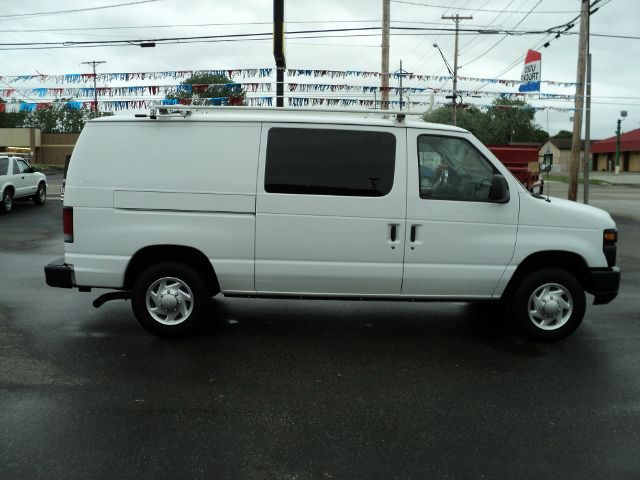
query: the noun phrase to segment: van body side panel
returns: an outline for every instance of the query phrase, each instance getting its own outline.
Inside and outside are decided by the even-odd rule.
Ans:
[[[264,124],[258,177],[256,225],[256,291],[265,294],[370,295],[396,295],[400,293],[402,279],[406,170],[405,128],[342,126],[338,125]],[[265,191],[265,163],[270,129],[275,127],[341,130],[370,132],[393,135],[395,162],[392,166],[393,182],[389,192],[381,196],[361,196],[346,194],[273,193]],[[348,161],[346,156],[358,153],[337,152],[338,156]],[[334,172],[325,172],[330,179]],[[396,238],[392,242],[392,227]],[[323,150],[322,145],[315,149]]]
[[[88,123],[78,141],[68,175],[64,203],[74,208],[75,235],[75,241],[66,245],[65,261],[75,267],[77,286],[122,288],[127,266],[133,255],[142,248],[155,245],[171,245],[192,247],[200,251],[211,261],[223,291],[254,291],[255,190],[260,134],[260,123],[193,122],[188,119],[162,119],[145,121]]]
[[[77,285],[122,288],[126,268],[132,256],[142,248],[154,245],[175,245],[191,247],[201,251],[211,262],[223,290],[253,291],[253,245],[255,216],[251,214],[242,214],[165,211],[151,211],[114,209],[74,208],[74,222],[79,225],[91,225],[91,228],[75,229],[75,243],[68,244],[65,262],[74,265]],[[159,262],[172,260],[159,258]]]
[[[505,168],[471,135],[463,133],[408,129],[408,140],[407,231],[415,230],[415,242],[409,242],[405,250],[405,261],[402,294],[414,297],[485,299],[492,298],[494,291],[513,256],[518,224],[519,202],[517,181],[506,172],[501,171]],[[459,139],[454,141],[474,149],[508,180],[511,194],[509,202],[501,204],[484,201],[474,201],[432,198],[421,198],[418,149],[418,140],[421,135]]]
[[[610,215],[603,210],[563,199],[551,197],[549,201],[522,193],[521,198],[522,209],[520,214],[517,246],[512,263],[517,265],[528,256],[539,251],[551,250],[572,252],[582,257],[589,268],[604,268],[609,266],[603,251],[603,231],[607,228],[615,229],[615,224]]]

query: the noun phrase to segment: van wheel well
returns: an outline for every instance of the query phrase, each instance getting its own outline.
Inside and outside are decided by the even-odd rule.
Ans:
[[[141,273],[153,264],[167,262],[177,262],[191,267],[199,273],[207,286],[212,296],[220,292],[220,288],[217,276],[211,263],[203,253],[195,248],[175,245],[158,245],[146,247],[136,252],[130,261],[125,275],[124,286],[125,290],[131,290],[136,279]]]
[[[579,255],[571,252],[561,251],[545,251],[534,253],[522,261],[514,273],[502,295],[502,299],[510,299],[518,285],[529,275],[536,271],[547,268],[555,268],[564,270],[573,274],[578,280],[585,290],[589,290],[588,279],[588,268],[584,259]]]

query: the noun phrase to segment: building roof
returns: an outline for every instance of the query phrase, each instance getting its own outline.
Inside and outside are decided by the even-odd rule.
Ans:
[[[550,138],[549,141],[560,150],[572,150],[572,138]],[[580,148],[584,151],[584,140],[581,140]]]
[[[620,151],[624,152],[627,151],[640,151],[640,128],[620,134]],[[612,136],[612,137],[592,143],[591,148],[591,153],[614,153],[616,150],[616,136]]]

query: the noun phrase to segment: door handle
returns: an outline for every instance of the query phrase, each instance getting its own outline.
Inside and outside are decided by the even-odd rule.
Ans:
[[[413,243],[415,242],[416,238],[416,225],[412,225],[411,227],[410,234],[410,242]]]
[[[390,238],[392,242],[394,242],[396,241],[397,231],[397,227],[394,223],[392,226],[391,224]]]

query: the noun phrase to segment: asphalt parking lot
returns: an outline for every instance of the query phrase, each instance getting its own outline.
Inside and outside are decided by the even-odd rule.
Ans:
[[[176,341],[154,338],[139,327],[127,301],[113,301],[96,310],[90,304],[101,292],[84,293],[46,287],[42,267],[63,254],[60,201],[51,200],[43,207],[18,202],[13,213],[0,217],[0,476],[1,480],[93,478],[338,479],[380,478],[541,479],[640,479],[640,312],[640,187],[591,187],[592,204],[610,209],[620,230],[618,262],[624,272],[621,294],[612,304],[588,308],[583,326],[567,340],[552,344],[529,343],[487,309],[458,304],[214,299],[212,324],[200,337]],[[562,185],[551,185],[552,194],[564,195]]]

